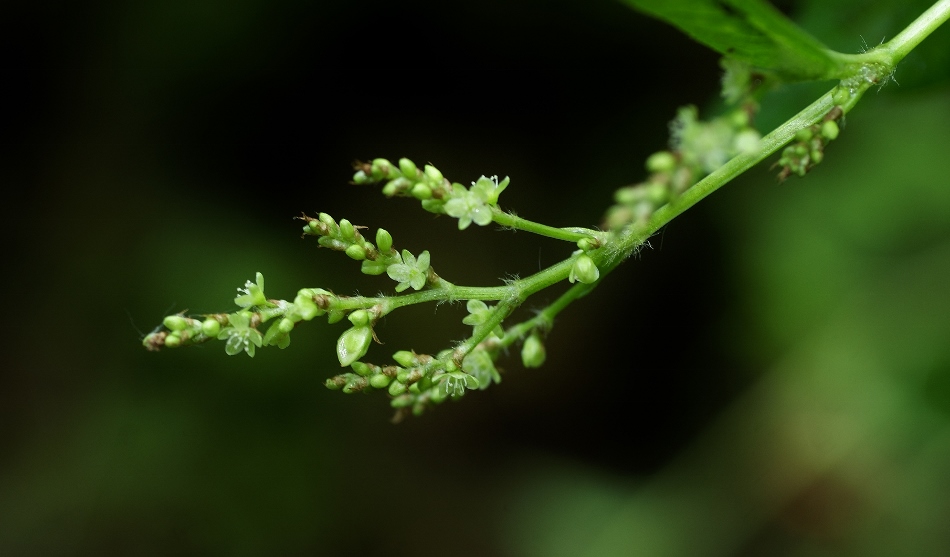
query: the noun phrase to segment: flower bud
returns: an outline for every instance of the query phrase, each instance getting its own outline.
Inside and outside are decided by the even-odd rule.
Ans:
[[[356,244],[352,244],[347,247],[345,251],[346,255],[355,260],[361,261],[366,259],[367,253],[366,249],[362,246]]]
[[[380,275],[386,273],[388,265],[380,261],[367,260],[363,260],[361,268],[361,273],[369,275]]]
[[[537,368],[544,364],[546,357],[546,351],[543,343],[538,334],[533,334],[524,341],[521,354],[524,367],[529,368]]]
[[[388,392],[390,395],[395,397],[405,393],[407,389],[406,385],[397,381],[394,381],[389,385]]]
[[[361,391],[367,387],[368,383],[367,379],[362,377],[356,377],[350,379],[344,386],[342,390],[345,394],[350,394]]]
[[[330,215],[326,213],[321,212],[318,216],[319,221],[323,223],[328,226],[331,230],[335,230],[338,226],[334,219]]]
[[[578,281],[587,284],[593,283],[598,280],[600,275],[599,270],[591,258],[586,253],[578,256],[574,263],[570,272],[569,279],[571,283]]]
[[[413,352],[402,350],[404,351],[399,351],[392,355],[393,360],[400,364],[401,367],[409,368],[418,364],[416,356]]]
[[[339,338],[337,344],[337,353],[338,359],[342,367],[349,366],[364,356],[368,350],[372,339],[372,329],[367,326],[354,326],[343,333]]]
[[[354,175],[352,180],[354,184],[361,185],[366,184],[372,181],[370,177],[362,170],[358,170]]]
[[[356,310],[349,314],[348,318],[353,325],[357,327],[367,326],[370,322],[370,315],[368,311],[360,309],[362,310]]]
[[[840,132],[838,124],[834,120],[830,120],[823,123],[821,127],[821,135],[828,140],[831,141],[837,138]]]
[[[188,320],[180,315],[171,315],[164,318],[163,323],[165,327],[172,331],[180,331],[186,329],[189,325]]]
[[[368,364],[358,361],[351,364],[351,368],[356,373],[361,376],[368,376],[372,374],[372,367]]]
[[[425,175],[430,181],[436,185],[440,185],[444,179],[443,175],[438,169],[431,165],[426,165],[424,168]]]
[[[355,228],[349,220],[345,219],[341,219],[339,222],[340,231],[340,235],[346,240],[351,242],[355,240]]]
[[[166,347],[173,348],[180,346],[182,341],[181,337],[173,333],[166,336],[164,340],[164,344]]]
[[[413,197],[420,200],[424,200],[431,199],[433,195],[431,187],[423,183],[418,183],[413,186],[410,192]]]
[[[279,332],[284,333],[289,333],[293,330],[294,326],[294,322],[290,319],[286,318],[282,318],[278,324],[278,328]]]
[[[369,379],[369,384],[375,388],[382,389],[388,387],[392,381],[392,378],[384,374],[380,373],[381,374],[372,375]]]
[[[416,180],[418,170],[414,162],[407,158],[402,158],[398,160],[400,169],[403,175],[412,180]]]
[[[302,319],[307,321],[311,320],[315,317],[323,314],[323,311],[319,309],[313,300],[314,292],[309,289],[301,289],[298,293],[294,300],[294,305],[297,313]]]
[[[380,180],[388,176],[392,167],[391,162],[384,158],[377,158],[372,161],[371,168],[372,175],[376,180]]]
[[[377,248],[381,254],[388,254],[392,249],[393,239],[391,235],[387,230],[381,228],[377,230],[376,239]]]
[[[431,199],[423,200],[421,204],[423,209],[429,212],[439,214],[445,213],[444,212],[445,201],[441,199],[436,199]]]
[[[650,173],[668,172],[672,171],[676,166],[676,158],[670,151],[660,151],[649,156],[646,162],[646,168]]]
[[[577,247],[584,251],[589,251],[597,247],[595,239],[586,237],[577,241]]]
[[[212,318],[208,318],[201,324],[202,333],[210,337],[216,337],[220,331],[220,324],[217,320]]]

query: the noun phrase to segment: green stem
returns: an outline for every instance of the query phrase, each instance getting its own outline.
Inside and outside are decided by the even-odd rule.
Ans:
[[[950,19],[950,0],[939,0],[896,36],[881,47],[892,55],[894,65],[901,60],[922,41],[941,25]]]
[[[603,231],[597,231],[589,229],[575,227],[561,228],[552,227],[528,220],[503,211],[495,205],[492,209],[492,214],[494,222],[506,227],[530,232],[551,238],[574,242],[587,238],[602,239],[604,235]]]

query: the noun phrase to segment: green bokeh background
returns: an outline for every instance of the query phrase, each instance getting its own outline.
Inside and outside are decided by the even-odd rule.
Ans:
[[[513,177],[501,203],[526,217],[559,226],[597,224],[614,188],[642,179],[644,157],[664,146],[667,123],[681,104],[716,105],[717,56],[616,2],[382,3],[146,0],[139,2],[44,2],[13,7],[1,25],[9,69],[0,177],[5,187],[8,314],[0,403],[0,555],[493,555],[504,556],[649,555],[945,555],[950,548],[950,67],[950,29],[940,29],[899,67],[894,84],[865,96],[815,172],[779,185],[765,163],[676,220],[584,300],[564,312],[548,342],[549,361],[541,370],[523,370],[515,353],[504,362],[504,383],[395,426],[383,396],[345,396],[321,386],[338,369],[332,347],[342,327],[315,322],[296,332],[289,350],[263,349],[254,359],[226,356],[220,343],[152,354],[140,348],[140,336],[173,311],[209,312],[229,308],[236,287],[261,270],[270,296],[290,297],[303,285],[369,293],[391,287],[384,278],[365,277],[343,257],[300,239],[294,214],[321,211],[392,231],[398,246],[432,252],[433,264],[452,281],[490,285],[511,274],[527,275],[570,254],[561,243],[488,229],[459,231],[410,203],[347,184],[352,159],[406,156],[438,165],[449,178],[465,182],[486,173]],[[901,30],[928,2],[811,2],[782,5],[829,46],[851,52]],[[460,307],[416,308],[387,317],[371,357],[380,362],[398,349],[434,352],[467,334]],[[765,130],[802,108],[831,84],[789,87],[770,96],[757,123]],[[525,315],[556,295],[544,293],[525,307]]]

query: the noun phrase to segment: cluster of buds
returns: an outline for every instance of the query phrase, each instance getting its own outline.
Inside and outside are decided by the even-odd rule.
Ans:
[[[498,198],[510,181],[507,177],[500,181],[497,176],[490,177],[482,176],[468,188],[459,183],[450,183],[436,167],[427,164],[422,170],[410,159],[401,158],[396,166],[386,159],[378,158],[369,163],[358,162],[355,166],[356,170],[353,179],[354,184],[367,184],[385,182],[382,191],[387,196],[413,197],[421,201],[422,207],[429,212],[448,215],[459,219],[459,229],[465,229],[473,222],[481,226],[491,223],[493,219],[493,208],[497,206]]]
[[[844,112],[840,106],[836,105],[824,116],[821,122],[800,130],[796,134],[793,142],[785,148],[775,166],[781,167],[778,177],[780,181],[784,181],[791,175],[803,176],[824,159],[824,150],[827,144],[838,137],[840,130],[838,122],[843,116]]]
[[[391,406],[397,410],[396,419],[401,418],[407,411],[419,416],[429,406],[441,403],[448,399],[459,400],[467,390],[488,388],[489,384],[501,382],[500,375],[494,365],[494,354],[480,347],[467,354],[458,362],[459,355],[452,350],[446,350],[435,356],[402,350],[392,355],[396,365],[381,366],[364,362],[350,363],[351,372],[347,372],[328,379],[325,384],[328,389],[341,390],[345,393],[368,392],[375,390],[385,390],[391,398]]]
[[[647,221],[656,209],[676,198],[703,177],[714,171],[734,156],[755,151],[759,148],[760,135],[751,125],[752,116],[755,111],[755,105],[751,103],[708,122],[699,121],[697,110],[693,105],[681,108],[676,118],[671,124],[671,149],[654,153],[646,160],[647,179],[643,182],[616,190],[615,203],[607,212],[604,227],[610,230],[618,230],[632,224],[641,224]]]

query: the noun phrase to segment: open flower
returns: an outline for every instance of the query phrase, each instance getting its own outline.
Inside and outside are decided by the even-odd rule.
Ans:
[[[402,292],[411,286],[415,290],[420,290],[426,284],[430,262],[430,256],[428,251],[423,251],[417,259],[407,250],[402,250],[402,263],[391,264],[387,269],[388,276],[399,283],[395,289],[398,292]]]
[[[444,394],[456,398],[461,397],[464,393],[466,389],[477,389],[479,385],[479,380],[467,373],[459,371],[442,374],[440,377],[440,388]]]
[[[225,348],[228,355],[235,355],[244,350],[250,357],[254,356],[256,347],[262,346],[263,340],[261,333],[254,328],[250,326],[250,315],[246,312],[239,312],[228,316],[229,325],[220,331],[217,337],[220,340],[226,340],[226,344]],[[260,279],[260,272],[258,276]]]
[[[473,183],[471,189],[466,189],[459,184],[454,184],[451,198],[445,203],[444,208],[446,214],[459,219],[459,230],[465,229],[473,222],[483,227],[492,221],[492,206],[496,205],[500,194],[507,186],[510,179],[506,177],[500,184],[496,175],[491,178],[483,176]]]
[[[239,306],[246,309],[254,306],[265,305],[267,301],[263,291],[264,287],[264,279],[262,273],[256,272],[256,284],[248,280],[243,288],[237,288],[239,293],[243,293],[235,298],[234,303]]]

